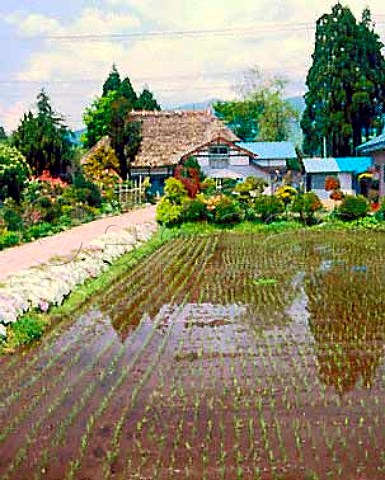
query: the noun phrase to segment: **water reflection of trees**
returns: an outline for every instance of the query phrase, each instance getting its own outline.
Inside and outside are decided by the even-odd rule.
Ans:
[[[368,388],[372,386],[377,368],[381,362],[384,351],[385,333],[384,311],[385,301],[385,287],[380,265],[373,263],[373,252],[371,258],[362,251],[360,257],[348,250],[345,257],[346,265],[329,263],[328,268],[323,270],[321,261],[318,270],[307,276],[305,287],[308,298],[309,324],[316,343],[316,353],[319,365],[319,376],[326,385],[333,386],[341,394],[355,388],[360,379],[364,387]]]

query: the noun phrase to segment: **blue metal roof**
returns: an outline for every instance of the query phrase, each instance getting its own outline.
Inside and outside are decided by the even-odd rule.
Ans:
[[[361,145],[356,150],[361,151],[367,153],[375,152],[379,150],[384,150],[385,148],[385,132],[373,139]]]
[[[303,160],[304,166],[306,173],[356,173],[356,174],[365,172],[369,167],[373,165],[373,161],[372,157],[341,157],[337,158],[308,158]]]
[[[269,159],[289,159],[296,158],[297,156],[294,146],[291,142],[284,141],[282,142],[239,142],[235,143],[240,147],[249,151],[257,156],[258,160]]]

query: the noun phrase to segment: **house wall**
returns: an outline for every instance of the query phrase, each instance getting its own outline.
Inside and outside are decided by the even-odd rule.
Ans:
[[[223,162],[227,162],[227,166],[223,165],[217,168],[226,168],[230,166],[246,166],[250,165],[250,157],[242,152],[235,148],[230,146],[228,155],[214,155],[210,153],[210,147],[217,144],[213,144],[211,145],[207,145],[196,151],[193,155],[196,159],[202,168],[206,167],[210,167],[215,160],[222,160]]]
[[[286,167],[287,163],[285,159],[268,159],[258,160],[258,159],[254,162],[258,165],[264,168],[270,168],[277,169],[275,168],[281,169]]]
[[[373,155],[375,162],[375,164],[379,166],[380,170],[380,172],[379,193],[381,197],[385,196],[385,150],[382,151],[374,152]]]
[[[343,192],[349,194],[353,193],[352,184],[352,175],[349,173],[338,173],[338,178],[340,182],[340,187]]]
[[[309,184],[310,190],[317,194],[320,199],[328,199],[331,192],[326,191],[324,188],[326,177],[336,174],[330,173],[315,173],[313,174],[307,174],[310,179]],[[352,175],[349,173],[340,173],[336,175],[340,182],[340,186],[342,191],[346,194],[351,194],[355,193],[353,189],[352,179]]]

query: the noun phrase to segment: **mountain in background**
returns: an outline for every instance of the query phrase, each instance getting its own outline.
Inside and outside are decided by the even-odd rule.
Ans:
[[[187,111],[200,110],[206,110],[212,107],[213,104],[222,100],[216,98],[212,98],[201,102],[191,103],[184,104],[176,107],[175,106],[174,110],[183,110]]]

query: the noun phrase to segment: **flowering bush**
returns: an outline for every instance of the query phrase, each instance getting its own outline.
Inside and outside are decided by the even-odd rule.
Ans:
[[[293,187],[286,185],[278,188],[275,193],[276,197],[286,206],[290,204],[298,193],[298,191]]]
[[[243,212],[238,202],[229,197],[225,195],[221,194],[214,197],[209,198],[207,201],[207,209],[209,218],[216,223],[221,224],[231,224],[240,222],[243,218]]]
[[[334,200],[335,201],[340,201],[344,198],[344,194],[340,189],[336,189],[332,191],[330,195],[330,199]]]
[[[4,200],[5,198],[10,197],[17,201],[20,200],[21,193],[27,181],[28,177],[31,173],[31,171],[24,156],[15,148],[4,143],[0,143],[0,200]]]
[[[327,176],[325,180],[325,184],[324,187],[326,191],[330,191],[340,189],[340,182],[337,176]]]

